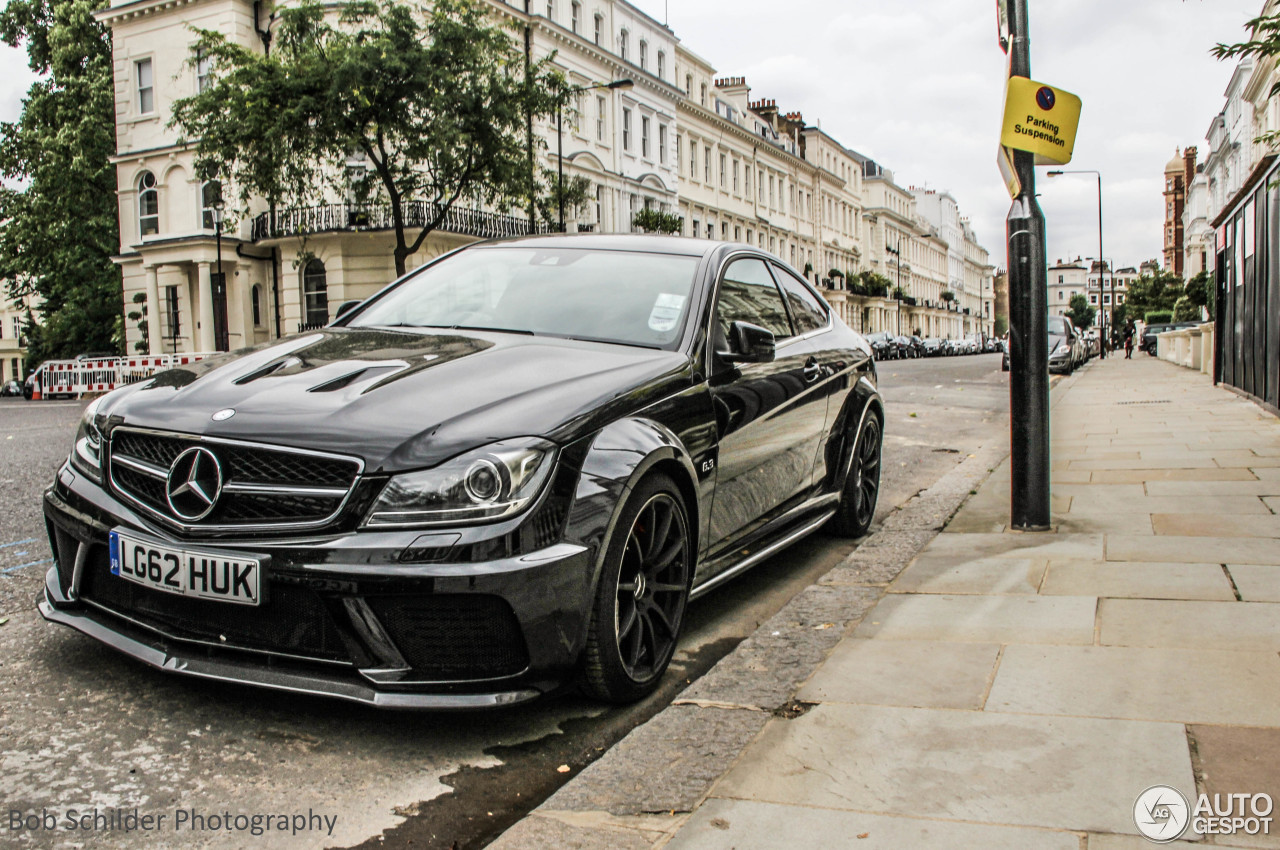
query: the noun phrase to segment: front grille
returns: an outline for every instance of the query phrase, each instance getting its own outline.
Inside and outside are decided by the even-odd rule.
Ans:
[[[509,604],[500,597],[480,594],[439,594],[424,596],[368,596],[367,601],[416,675],[425,679],[454,681],[496,678],[518,674],[528,667],[528,655],[519,624]]]
[[[111,433],[109,448],[110,477],[113,488],[127,499],[167,521],[202,528],[226,527],[240,529],[289,525],[320,525],[332,519],[343,505],[361,470],[359,460],[294,450],[272,448],[226,440],[204,440],[188,436],[118,428]],[[166,497],[166,476],[176,457],[193,446],[202,446],[213,452],[222,468],[223,490],[211,514],[196,522],[186,522],[174,514]]]
[[[108,552],[104,546],[93,545],[86,568],[80,596],[101,606],[175,638],[203,641],[230,648],[266,651],[331,661],[348,661],[349,657],[327,608],[317,593],[304,586],[274,582],[265,590],[263,603],[256,607],[175,595],[143,586],[110,573]]]

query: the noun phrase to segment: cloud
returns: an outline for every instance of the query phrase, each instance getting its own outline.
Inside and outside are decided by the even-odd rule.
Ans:
[[[685,0],[670,4],[670,25],[686,45],[713,63],[720,75],[745,74],[757,94],[777,99],[782,110],[796,109],[847,145],[893,169],[898,182],[950,189],[998,264],[1004,264],[1004,220],[1010,206],[995,165],[1006,62],[996,43],[994,7],[990,0],[911,0],[888,5],[881,0],[793,0],[783,6],[762,0]],[[1204,131],[1220,109],[1232,66],[1208,55],[1215,42],[1240,40],[1244,22],[1259,13],[1263,0],[1063,0],[1032,4],[1032,75],[1080,95],[1085,103],[1072,167],[1103,172],[1105,252],[1124,266],[1162,255],[1163,168],[1177,148],[1195,144],[1205,154]],[[1097,253],[1097,189],[1089,175],[1049,180],[1041,169],[1036,184],[1048,217],[1049,257]],[[664,4],[658,0],[632,0],[661,20]]]

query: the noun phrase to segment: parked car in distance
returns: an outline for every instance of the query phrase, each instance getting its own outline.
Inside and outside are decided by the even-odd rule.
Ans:
[[[1048,335],[1049,371],[1069,374],[1085,361],[1082,338],[1068,317],[1050,315],[1048,319]]]
[[[1200,326],[1201,322],[1185,321],[1174,323],[1159,323],[1145,326],[1141,334],[1139,345],[1140,349],[1152,356],[1157,355],[1157,335],[1169,331]]]
[[[879,332],[870,334],[865,337],[872,349],[875,359],[879,360],[894,359],[897,355],[897,345],[895,337],[887,332]]]
[[[203,360],[113,391],[86,406],[69,454],[42,501],[55,561],[46,576],[40,614],[166,672],[399,708],[508,707],[575,684],[605,702],[634,702],[656,689],[678,647],[687,603],[821,527],[851,539],[867,534],[877,508],[885,416],[870,348],[791,267],[751,245],[645,235],[561,235],[472,244],[435,258],[314,332]],[[69,650],[45,661],[67,669],[96,657]]]
[[[916,338],[908,336],[898,336],[896,339],[900,356],[906,358],[915,358],[922,355],[916,345]]]
[[[0,388],[0,397],[19,397],[23,395],[23,387],[17,380],[11,380],[4,383]]]
[[[946,354],[946,340],[936,337],[928,337],[923,340],[923,352],[925,356],[940,356]]]

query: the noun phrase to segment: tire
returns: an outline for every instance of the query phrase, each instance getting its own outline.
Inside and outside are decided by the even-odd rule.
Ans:
[[[874,519],[879,494],[883,441],[881,420],[875,412],[869,412],[864,418],[854,447],[849,470],[836,514],[831,518],[830,527],[839,537],[858,538],[867,534]]]
[[[656,689],[676,650],[688,598],[694,563],[688,513],[682,497],[674,482],[665,474],[654,474],[642,480],[625,503],[609,542],[591,616],[585,653],[583,685],[589,695],[616,704],[638,701]]]

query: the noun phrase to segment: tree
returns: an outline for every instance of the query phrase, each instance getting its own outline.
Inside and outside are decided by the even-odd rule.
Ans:
[[[1069,308],[1066,314],[1074,326],[1080,329],[1086,329],[1092,326],[1096,313],[1096,309],[1088,304],[1088,299],[1082,294],[1077,294],[1072,296],[1069,302]]]
[[[1215,316],[1216,303],[1213,277],[1209,271],[1203,270],[1188,280],[1184,288],[1184,294],[1190,305],[1198,308],[1203,306],[1207,311],[1209,319],[1213,320]]]
[[[1153,274],[1143,275],[1129,285],[1126,296],[1125,315],[1143,318],[1150,311],[1172,311],[1177,300],[1183,293],[1185,284],[1177,274],[1167,269],[1157,269]],[[1120,322],[1117,318],[1117,328]]]
[[[955,293],[949,290],[942,290],[939,295],[940,299],[944,302],[950,303],[956,300]]]
[[[559,230],[559,196],[563,195],[566,222],[570,219],[575,218],[588,201],[592,184],[588,178],[578,175],[566,176],[562,184],[556,171],[544,167],[539,184],[542,190],[536,200],[536,208],[539,219],[547,229]]]
[[[25,185],[25,189],[0,188],[0,276],[6,281],[8,296],[30,307],[34,296],[44,299],[39,307],[43,314],[42,327],[27,320],[29,362],[115,348],[114,332],[122,311],[120,274],[110,259],[119,249],[115,169],[108,159],[115,151],[115,111],[110,34],[91,14],[99,4],[90,0],[11,0],[0,14],[0,39],[11,46],[25,45],[30,68],[43,76],[29,88],[18,122],[0,124],[0,174],[11,184]]]
[[[271,206],[318,203],[333,193],[354,156],[371,168],[371,199],[389,205],[395,237],[394,258],[398,274],[459,200],[499,207],[531,199],[525,132],[526,112],[543,119],[568,102],[569,87],[547,57],[531,64],[527,76],[512,38],[477,0],[437,0],[427,12],[404,0],[357,0],[344,4],[334,23],[318,0],[306,0],[278,11],[273,47],[268,56],[232,43],[219,33],[202,29],[193,50],[211,61],[215,81],[204,91],[174,103],[173,125],[196,140],[197,167],[205,177],[218,176],[238,188],[241,205],[257,194]]]
[[[679,234],[683,229],[684,219],[677,214],[664,212],[650,208],[640,210],[633,214],[632,225],[641,229],[648,233]]]

